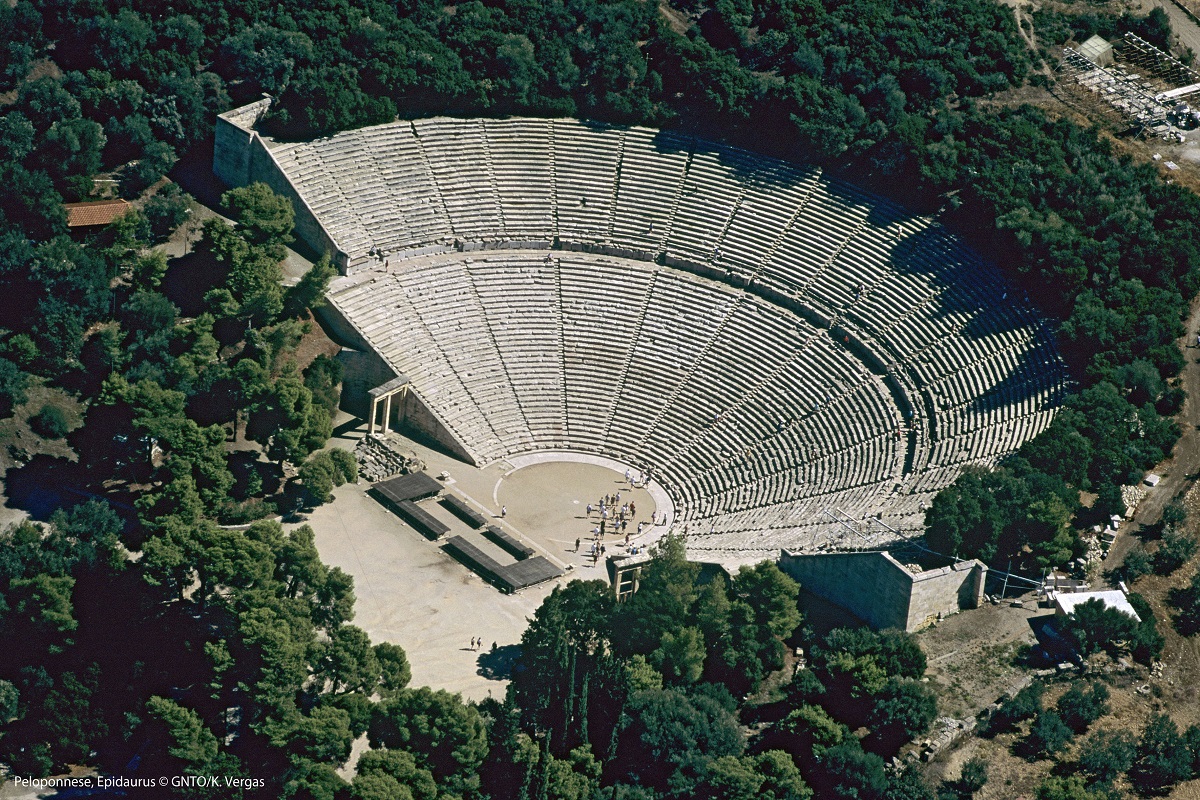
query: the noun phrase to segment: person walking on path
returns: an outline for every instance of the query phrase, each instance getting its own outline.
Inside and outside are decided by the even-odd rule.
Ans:
[[[506,506],[502,506],[501,511],[501,518],[505,518],[507,513],[507,509]]]
[[[578,553],[581,540],[580,538],[576,538],[575,543],[574,552]]]

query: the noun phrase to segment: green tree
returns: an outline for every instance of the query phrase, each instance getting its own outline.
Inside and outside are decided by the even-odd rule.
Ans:
[[[709,763],[703,780],[692,797],[728,800],[759,800],[763,798],[804,800],[812,796],[812,792],[804,782],[790,757],[777,751],[769,751],[758,758],[748,757],[722,756]]]
[[[11,580],[4,592],[4,604],[8,610],[3,626],[10,641],[20,641],[35,652],[61,653],[73,643],[73,634],[78,627],[72,595],[76,582],[75,578],[65,575],[55,575],[39,572],[29,577],[16,577]]]
[[[398,749],[369,750],[360,757],[352,790],[353,796],[362,800],[385,800],[389,798],[412,798],[416,800],[436,800],[439,796],[438,787],[434,775],[427,769],[421,767],[413,754]]]
[[[1152,560],[1142,546],[1136,546],[1126,556],[1121,568],[1126,582],[1130,585],[1139,578],[1151,572],[1153,568]]]
[[[1167,791],[1176,784],[1192,776],[1191,767],[1192,757],[1174,721],[1164,714],[1156,714],[1151,717],[1138,742],[1135,762],[1129,773],[1130,779],[1139,790],[1145,793],[1159,793]]]
[[[1137,753],[1137,740],[1130,731],[1096,731],[1082,745],[1079,752],[1079,767],[1095,782],[1109,784],[1132,767]]]
[[[337,694],[348,692],[363,692],[369,694],[374,691],[381,678],[381,666],[366,632],[352,625],[340,625],[332,634],[329,642],[319,647],[316,676],[325,681],[328,691]]]
[[[936,695],[925,685],[914,681],[892,680],[876,699],[869,718],[869,726],[878,738],[885,739],[891,736],[901,742],[907,741],[927,731],[937,715]]]
[[[172,757],[189,766],[200,766],[208,764],[216,758],[218,750],[218,743],[216,737],[204,724],[198,714],[168,699],[155,696],[147,700],[147,711],[150,717],[158,721],[163,726],[168,737],[167,751]]]
[[[733,579],[732,594],[753,608],[772,635],[782,638],[790,637],[802,620],[797,604],[800,585],[780,570],[773,562],[765,561],[753,566],[742,566]]]
[[[1107,702],[1109,695],[1108,688],[1099,682],[1093,682],[1085,688],[1079,684],[1072,685],[1060,698],[1057,704],[1057,709],[1063,721],[1077,734],[1085,732],[1091,723],[1108,713],[1109,709]]]
[[[828,749],[822,758],[823,780],[814,779],[816,795],[849,800],[860,798],[882,796],[889,784],[883,760],[877,755],[863,751],[856,742],[848,741]]]
[[[228,299],[222,303],[210,302],[210,306],[218,316],[236,315],[257,325],[269,324],[277,319],[283,307],[282,273],[280,262],[286,253],[282,245],[270,246],[253,244],[254,233],[251,229],[245,236],[218,218],[205,220],[203,227],[203,243],[217,260],[228,265],[228,274],[222,291],[210,292],[206,299],[215,298]]]
[[[847,727],[833,718],[828,712],[819,706],[808,704],[803,704],[792,711],[776,725],[772,732],[772,742],[778,741],[782,748],[793,756],[803,761],[819,758],[823,751],[844,741],[851,735]]]
[[[430,771],[439,785],[454,793],[478,790],[478,769],[487,753],[486,729],[482,718],[475,706],[464,704],[458,695],[423,687],[403,690],[377,707],[368,732],[372,746],[404,750],[412,754],[420,766]]]
[[[1191,636],[1200,631],[1200,571],[1191,578],[1188,586],[1171,590],[1168,595],[1169,602],[1179,611],[1173,620],[1176,628],[1183,636]]]
[[[1015,543],[1005,539],[1006,531],[1024,512],[1030,502],[1028,486],[1004,468],[988,471],[967,471],[950,487],[937,494],[926,513],[927,540],[931,548],[940,552],[965,558],[977,557],[989,563],[1015,552]]]
[[[333,416],[337,413],[340,397],[340,386],[342,379],[343,370],[341,362],[320,353],[303,372],[305,385],[312,393],[314,402],[322,406]]]
[[[617,608],[614,628],[624,629],[625,635],[613,642],[619,655],[628,656],[635,653],[648,654],[658,647],[664,633],[676,631],[688,618],[698,596],[696,581],[699,575],[699,566],[687,561],[683,539],[670,534],[658,543],[651,560],[643,569],[638,592]]]
[[[698,695],[690,697],[675,689],[636,692],[631,696],[628,709],[630,725],[622,734],[618,750],[618,770],[644,785],[661,790],[671,786],[674,790],[687,792],[701,779],[704,762],[708,759],[741,755],[744,741],[731,708],[714,698]]]
[[[381,669],[379,692],[386,699],[390,696],[406,688],[411,678],[411,669],[405,652],[400,646],[386,642],[380,642],[374,646],[375,655]]]
[[[1073,612],[1068,615],[1065,625],[1065,631],[1074,642],[1081,655],[1086,657],[1102,650],[1115,655],[1120,643],[1132,640],[1137,626],[1137,621],[1124,612],[1107,606],[1102,600],[1092,599],[1077,606]]]
[[[988,762],[980,756],[975,756],[965,761],[961,768],[958,784],[966,795],[974,795],[986,785],[988,778]]]
[[[1031,755],[1038,757],[1048,757],[1058,752],[1070,742],[1073,736],[1073,732],[1058,713],[1053,711],[1044,711],[1038,715],[1033,724],[1029,735],[1025,743],[1025,747]]]
[[[696,682],[703,672],[705,655],[705,650],[702,636],[697,629],[688,627],[681,630],[676,634],[670,631],[665,632],[660,645],[650,656],[650,662],[663,676],[668,682],[687,684]]]
[[[11,682],[4,680],[0,680],[0,726],[5,725],[17,718],[18,714],[20,695],[18,688]]]
[[[1047,778],[1038,786],[1037,795],[1037,800],[1102,800],[1105,796],[1089,789],[1080,775],[1065,776],[1051,776]]]
[[[38,435],[48,439],[58,439],[64,437],[69,429],[69,424],[63,411],[57,406],[50,404],[44,404],[37,414],[30,418],[30,426]]]
[[[249,244],[266,248],[267,255],[277,261],[282,260],[287,255],[282,246],[291,242],[295,216],[294,208],[288,198],[275,194],[265,183],[257,182],[243,187],[235,188],[221,196],[222,209],[237,223],[239,235]]]
[[[338,765],[345,763],[350,756],[354,737],[351,727],[351,716],[347,711],[332,704],[321,704],[312,709],[308,714],[297,714],[287,713],[280,718],[270,720],[261,727],[272,738],[272,744],[291,753],[293,757],[319,763]]]
[[[321,447],[332,433],[332,426],[329,414],[324,408],[314,404],[311,391],[305,386],[298,372],[289,364],[278,378],[250,387],[247,392],[250,398],[250,414],[246,429],[246,437],[264,444],[267,455],[281,463],[285,461],[299,463],[308,455]]]
[[[313,454],[300,466],[299,475],[310,501],[313,505],[329,502],[333,488],[357,479],[357,464],[353,455],[345,450],[331,450]]]
[[[0,416],[10,416],[15,406],[26,402],[27,396],[26,391],[29,384],[30,376],[9,359],[0,357]]]
[[[284,303],[284,315],[289,316],[300,316],[309,310],[316,310],[325,304],[325,294],[330,280],[338,274],[337,269],[331,262],[327,254],[309,268],[296,284],[287,291]]]
[[[165,240],[188,219],[190,212],[189,202],[191,198],[179,188],[178,184],[168,183],[145,202],[142,211],[148,222],[153,235],[159,241]]]
[[[299,64],[312,59],[315,55],[312,41],[303,32],[282,30],[260,22],[226,39],[221,46],[223,57],[230,60],[233,74],[250,77],[259,83],[263,90],[273,95],[279,95],[287,88]]]
[[[588,713],[596,698],[606,698],[608,703],[619,707],[622,688],[617,681],[621,673],[612,659],[615,601],[608,585],[599,581],[573,581],[564,587],[556,587],[542,604],[522,636],[520,660],[514,672],[513,687],[514,697],[531,729],[551,732],[553,741],[569,749],[572,744],[588,741],[600,732],[589,730],[597,719]],[[612,727],[618,721],[610,718],[606,723]]]
[[[121,190],[127,196],[136,196],[162,179],[176,164],[178,156],[174,148],[165,142],[150,140],[144,147],[138,159],[122,175]]]

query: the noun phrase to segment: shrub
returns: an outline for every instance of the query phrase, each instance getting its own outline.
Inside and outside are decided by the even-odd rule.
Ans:
[[[1136,756],[1136,739],[1130,731],[1121,730],[1117,731],[1100,731],[1095,733],[1086,740],[1081,747],[1079,755],[1079,768],[1096,782],[1111,783],[1121,774],[1130,769]]]
[[[29,421],[31,428],[40,436],[47,439],[59,439],[66,435],[69,429],[69,425],[66,416],[62,410],[56,406],[46,403]]]
[[[145,202],[142,212],[149,224],[151,232],[158,241],[166,240],[181,225],[186,221],[189,215],[188,200],[189,196],[181,191],[176,183],[169,183]]]
[[[1049,757],[1067,745],[1073,737],[1073,733],[1058,713],[1053,711],[1047,711],[1039,714],[1025,743],[1029,755],[1039,757]]]
[[[1133,783],[1142,793],[1164,793],[1176,784],[1192,776],[1192,755],[1173,720],[1162,714],[1155,714],[1148,723],[1137,746],[1137,757],[1129,776]]]
[[[1178,609],[1179,613],[1174,617],[1174,623],[1177,630],[1181,635],[1190,636],[1200,632],[1200,572],[1192,577],[1187,587],[1174,589],[1169,593],[1169,602]]]
[[[1020,691],[1012,698],[1003,703],[990,720],[987,729],[988,734],[994,735],[1006,732],[1014,728],[1018,722],[1034,717],[1042,711],[1042,695],[1044,690],[1041,684],[1031,684]]]
[[[1153,565],[1152,560],[1149,555],[1142,547],[1138,546],[1129,552],[1122,566],[1122,571],[1126,582],[1131,583],[1152,571]]]
[[[965,762],[960,772],[960,777],[958,782],[960,790],[966,794],[971,795],[983,788],[988,778],[988,764],[983,758],[976,756]]]
[[[1065,776],[1052,775],[1044,780],[1039,786],[1037,792],[1037,800],[1103,800],[1103,796],[1087,787],[1079,775]]]
[[[1197,547],[1196,541],[1189,535],[1181,531],[1171,530],[1165,534],[1161,543],[1154,555],[1154,571],[1160,575],[1168,575],[1172,573],[1185,563],[1195,554]]]
[[[1060,699],[1057,705],[1057,709],[1064,722],[1076,733],[1084,733],[1091,723],[1108,713],[1109,709],[1107,702],[1109,695],[1108,689],[1101,683],[1095,681],[1086,689],[1078,684],[1071,687]]]

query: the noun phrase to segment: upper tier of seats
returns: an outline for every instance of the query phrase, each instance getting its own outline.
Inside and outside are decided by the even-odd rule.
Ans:
[[[867,513],[899,531],[919,530],[922,507],[968,463],[989,464],[1047,427],[1066,380],[1050,335],[1019,298],[1009,295],[998,274],[937,225],[806,168],[668,132],[592,125],[569,120],[429,120],[381,125],[303,144],[274,145],[271,151],[303,202],[347,256],[351,275],[336,282],[332,302],[369,343],[406,376],[459,442],[482,463],[532,449],[586,449],[653,470],[673,495],[692,550],[770,551],[892,535],[882,523],[861,523]]]

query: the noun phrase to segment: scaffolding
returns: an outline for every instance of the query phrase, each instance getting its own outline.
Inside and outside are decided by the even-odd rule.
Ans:
[[[1074,83],[1102,99],[1108,107],[1115,111],[1131,125],[1137,128],[1139,135],[1148,131],[1159,133],[1164,129],[1169,131],[1171,127],[1168,117],[1170,109],[1168,105],[1158,99],[1156,90],[1140,76],[1120,66],[1102,67],[1071,47],[1066,47],[1058,70],[1071,78]]]
[[[1129,33],[1115,43],[1112,49],[1116,63],[1105,67],[1076,48],[1065,47],[1058,71],[1069,78],[1063,85],[1077,88],[1086,96],[1104,101],[1098,107],[1108,110],[1135,129],[1138,137],[1148,134],[1170,141],[1183,142],[1185,137],[1183,131],[1200,126],[1200,114],[1189,107],[1183,99],[1200,93],[1200,73],[1136,35]]]
[[[1113,50],[1117,59],[1144,74],[1158,79],[1175,88],[1156,94],[1157,99],[1176,99],[1200,92],[1200,73],[1134,34],[1128,32]]]

